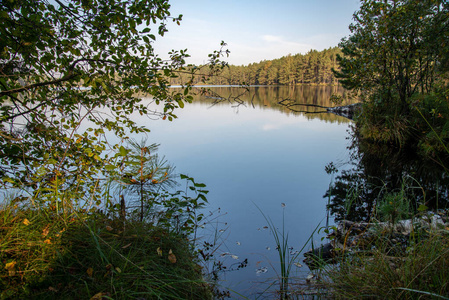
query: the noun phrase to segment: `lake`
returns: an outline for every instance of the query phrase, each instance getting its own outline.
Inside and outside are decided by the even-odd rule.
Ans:
[[[240,105],[226,101],[213,105],[217,94],[227,100],[239,95],[242,89],[226,87],[211,87],[213,97],[196,97],[194,102],[175,112],[178,117],[173,122],[143,118],[138,121],[149,128],[148,143],[160,143],[159,153],[175,166],[178,173],[186,174],[207,185],[209,205],[206,210],[207,215],[211,212],[210,221],[200,233],[203,239],[210,241],[215,239],[221,245],[214,255],[228,270],[220,273],[220,287],[230,289],[232,298],[237,299],[241,296],[251,297],[263,291],[279,277],[279,259],[274,239],[267,226],[263,213],[282,231],[284,221],[285,231],[289,233],[289,244],[294,252],[303,246],[317,227],[324,226],[326,222],[326,201],[323,197],[331,181],[331,176],[325,172],[325,166],[332,161],[338,166],[344,165],[349,159],[347,139],[350,120],[326,113],[306,114],[292,112],[277,103],[281,100],[288,99],[296,102],[333,106],[329,101],[331,94],[343,94],[343,90],[337,87],[315,86],[300,86],[296,87],[251,87],[245,95],[239,97]],[[306,266],[300,267],[293,266],[292,275],[305,277],[309,272]],[[313,239],[315,244],[320,244],[322,234],[315,233]],[[228,271],[235,268],[247,258],[246,267],[233,271]],[[299,255],[301,265],[303,257]]]

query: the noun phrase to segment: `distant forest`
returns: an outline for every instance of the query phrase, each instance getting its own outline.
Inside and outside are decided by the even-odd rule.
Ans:
[[[332,72],[333,68],[338,69],[336,56],[342,52],[338,47],[333,47],[322,51],[312,50],[305,54],[288,55],[279,59],[271,60],[266,60],[244,66],[238,66],[230,65],[224,68],[221,76],[196,76],[193,80],[193,84],[236,85],[244,83],[251,85],[286,85],[309,84],[317,84],[334,85],[338,83]],[[171,78],[170,83],[173,85],[179,85],[187,82],[192,76],[186,72],[175,78]]]

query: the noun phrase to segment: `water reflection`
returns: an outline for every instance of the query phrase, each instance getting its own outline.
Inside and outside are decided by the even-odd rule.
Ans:
[[[388,194],[401,192],[405,197],[411,201],[411,209],[416,211],[421,204],[432,209],[448,207],[449,181],[446,169],[436,160],[432,158],[425,158],[417,153],[415,149],[405,148],[393,148],[388,145],[383,145],[361,140],[353,132],[352,137],[351,154],[352,168],[343,171],[336,178],[334,185],[323,196],[331,198],[329,207],[336,220],[367,221],[375,214],[375,206]]]
[[[345,96],[347,92],[340,86],[317,86],[301,85],[299,86],[252,86],[247,88],[223,86],[219,87],[211,87],[195,88],[194,91],[197,95],[194,100],[203,103],[208,103],[218,105],[232,105],[237,108],[240,105],[251,107],[259,107],[265,109],[276,110],[289,115],[294,114],[299,115],[299,113],[294,112],[283,105],[279,105],[278,101],[288,99],[294,102],[308,104],[318,105],[328,107],[335,106],[330,100],[332,95],[338,95]],[[348,119],[337,116],[333,114],[324,113],[323,109],[312,107],[303,107],[306,114],[302,113],[307,119],[319,119],[327,122],[350,123]],[[341,104],[344,105],[351,104],[348,99]]]
[[[257,206],[279,227],[284,224],[289,237],[292,255],[304,245],[319,224],[325,225],[326,207],[321,195],[329,185],[330,177],[323,169],[329,161],[347,161],[347,131],[350,121],[334,115],[294,113],[276,104],[280,99],[289,97],[296,101],[328,105],[328,95],[339,89],[335,87],[301,87],[251,87],[248,92],[241,96],[245,103],[236,107],[228,102],[212,105],[213,99],[200,96],[191,104],[176,112],[178,118],[171,122],[159,120],[148,123],[148,119],[140,116],[141,122],[150,128],[149,141],[161,144],[159,150],[176,168],[177,172],[192,176],[198,181],[207,184],[209,205],[207,209],[213,212],[220,211],[222,216],[204,229],[209,231],[200,235],[203,239],[220,237],[221,250],[215,252],[215,257],[222,261],[228,269],[235,269],[247,258],[247,266],[234,272],[225,272],[221,278],[221,285],[232,290],[232,299],[242,299],[237,293],[251,298],[264,291],[280,277],[279,258],[273,236]],[[215,93],[223,98],[240,95],[241,89],[222,87],[214,87]],[[294,264],[291,277],[307,277],[308,269]],[[317,235],[313,237],[314,243],[321,243],[321,236]],[[279,286],[274,284],[272,290]]]

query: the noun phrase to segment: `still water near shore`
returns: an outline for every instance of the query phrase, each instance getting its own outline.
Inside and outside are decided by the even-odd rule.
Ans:
[[[238,96],[240,103],[226,101],[213,105],[214,98],[200,96],[192,103],[176,111],[178,118],[172,122],[143,118],[138,122],[149,127],[148,143],[160,143],[159,153],[175,166],[178,173],[186,174],[207,185],[209,205],[205,211],[210,221],[200,233],[201,237],[208,241],[216,240],[220,245],[214,256],[221,261],[228,271],[221,273],[221,286],[231,289],[232,298],[239,298],[239,294],[250,297],[264,290],[280,276],[278,255],[274,239],[260,210],[281,230],[284,223],[292,253],[302,247],[317,226],[326,225],[326,201],[323,197],[332,179],[325,171],[325,167],[330,161],[342,166],[349,158],[347,147],[349,143],[347,139],[350,121],[327,113],[305,114],[292,112],[277,104],[281,100],[288,98],[297,102],[333,106],[329,101],[330,95],[344,93],[339,87],[309,86],[295,87],[253,87],[241,97],[239,88],[219,87],[210,88],[217,95],[228,100]],[[293,267],[292,275],[307,275],[307,267]],[[235,269],[247,258],[247,266],[234,272],[228,269]],[[317,244],[321,243],[319,233],[312,237]]]

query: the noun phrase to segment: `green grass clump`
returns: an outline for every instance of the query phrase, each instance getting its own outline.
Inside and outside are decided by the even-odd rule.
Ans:
[[[333,297],[339,299],[449,299],[449,232],[448,228],[435,231],[416,232],[409,237],[406,249],[403,244],[393,245],[391,237],[379,235],[369,247],[364,247],[365,251],[360,251],[344,256],[336,267],[326,269],[327,286]]]
[[[203,280],[201,269],[197,262],[191,243],[184,237],[144,222],[109,218],[98,212],[80,212],[67,216],[62,216],[49,209],[33,209],[27,206],[18,206],[6,205],[0,209],[0,299],[212,299],[211,287]]]

